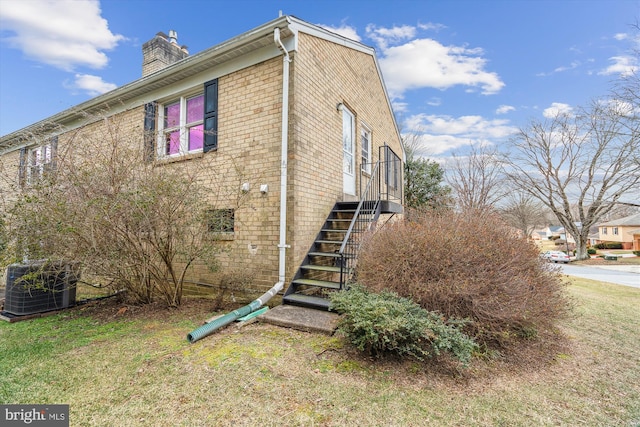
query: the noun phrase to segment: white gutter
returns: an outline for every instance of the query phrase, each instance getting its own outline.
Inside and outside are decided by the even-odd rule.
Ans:
[[[287,171],[288,149],[288,114],[289,92],[289,63],[291,62],[289,54],[281,40],[280,35],[280,28],[274,28],[274,41],[278,47],[283,53],[283,78],[282,101],[282,123],[281,134],[282,138],[281,147],[281,172],[280,195],[280,209],[279,242],[278,246],[279,250],[279,271],[278,281],[283,287],[285,279],[286,251],[291,246],[286,244],[286,235],[287,193]]]

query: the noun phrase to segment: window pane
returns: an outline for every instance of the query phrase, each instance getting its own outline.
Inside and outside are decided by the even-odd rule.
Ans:
[[[51,162],[52,156],[51,150],[51,146],[50,145],[46,145],[42,147],[43,149],[43,157],[44,157],[43,161],[44,163],[48,163]]]
[[[180,149],[180,131],[175,131],[166,134],[166,154],[174,154],[179,153]]]
[[[353,153],[353,118],[350,113],[345,110],[343,113],[343,150],[347,153]]]
[[[189,137],[189,149],[190,151],[204,148],[203,147],[203,143],[204,137],[203,130],[203,126],[202,124],[190,128],[188,133]]]
[[[194,97],[187,100],[187,123],[197,122],[203,120],[204,112],[204,95],[201,95]]]
[[[370,152],[369,145],[370,145],[369,140],[369,133],[365,130],[363,130],[361,135],[362,157],[361,161],[362,163],[362,169],[366,172],[370,172],[371,166]]]
[[[164,127],[167,128],[179,126],[180,122],[180,104],[181,103],[177,102],[172,104],[167,105],[164,110]]]
[[[343,161],[343,172],[349,174],[353,174],[353,156],[350,155],[345,152],[344,154]]]

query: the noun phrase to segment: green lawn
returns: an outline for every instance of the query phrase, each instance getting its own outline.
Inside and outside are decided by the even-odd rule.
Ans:
[[[109,304],[103,307],[85,306],[47,317],[15,323],[0,322],[0,403],[70,403],[71,426],[154,426],[167,425],[206,426],[225,425],[310,426],[636,426],[640,425],[640,318],[636,312],[640,304],[640,290],[584,280],[573,280],[569,290],[576,303],[575,314],[561,329],[570,338],[567,348],[551,350],[550,364],[510,366],[497,360],[475,360],[468,371],[445,370],[412,362],[374,361],[345,349],[338,338],[312,334],[256,323],[239,328],[232,326],[190,345],[185,335],[211,315],[205,303],[191,303],[179,310],[154,312],[144,309]]]

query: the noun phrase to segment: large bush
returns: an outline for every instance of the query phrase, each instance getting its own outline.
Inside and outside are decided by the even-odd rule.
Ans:
[[[413,215],[411,220],[389,225],[372,236],[363,249],[358,266],[358,282],[375,291],[389,290],[412,299],[425,309],[442,313],[448,318],[467,318],[472,320],[466,327],[467,332],[483,344],[504,345],[516,337],[533,337],[542,329],[553,328],[554,322],[568,313],[569,305],[559,274],[540,259],[539,251],[534,245],[519,237],[496,217],[488,214],[456,213],[439,214],[426,212],[420,215]]]
[[[394,293],[386,291],[379,293],[373,293],[358,285],[353,285],[350,290],[331,294],[331,308],[342,314],[338,328],[356,348],[373,356],[381,356],[387,354],[393,354],[403,357],[412,357],[419,360],[439,355],[444,352],[449,353],[464,364],[468,364],[474,351],[477,347],[476,343],[461,331],[461,326],[465,323],[451,319],[446,323],[438,313],[428,312],[409,299],[400,297]]]
[[[25,186],[8,210],[9,249],[16,261],[27,255],[32,259],[43,259],[73,261],[81,268],[83,278],[119,290],[125,288],[127,297],[134,303],[147,303],[160,300],[170,306],[180,305],[186,276],[197,261],[215,270],[219,247],[216,243],[218,235],[209,231],[207,223],[216,207],[216,195],[225,190],[223,185],[218,186],[218,192],[208,191],[201,182],[224,177],[195,164],[183,162],[165,165],[143,162],[142,139],[129,138],[118,120],[106,119],[95,124],[91,132],[78,132],[58,152],[55,170]]]

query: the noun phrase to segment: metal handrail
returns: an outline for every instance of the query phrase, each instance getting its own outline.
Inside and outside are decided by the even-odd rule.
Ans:
[[[360,180],[360,200],[346,233],[338,253],[340,266],[340,289],[344,289],[347,281],[351,277],[356,261],[356,256],[362,242],[349,243],[354,234],[360,234],[376,219],[382,198],[387,201],[396,200],[402,200],[402,161],[389,146],[385,144],[379,148],[379,160],[376,161],[364,191],[362,191],[363,175]],[[363,207],[367,208],[367,214],[362,215]],[[362,219],[369,215],[368,222]]]
[[[360,201],[355,211],[340,248],[338,252],[340,265],[340,289],[344,289],[346,282],[350,277],[352,272],[352,265],[355,261],[355,256],[360,246],[348,245],[354,231],[358,234],[362,232],[364,228],[369,226],[371,220],[365,223],[360,219],[364,204],[369,204],[368,215],[374,215],[380,201],[380,187],[378,179],[380,161],[378,160],[375,164],[369,180],[364,191],[360,193]]]

